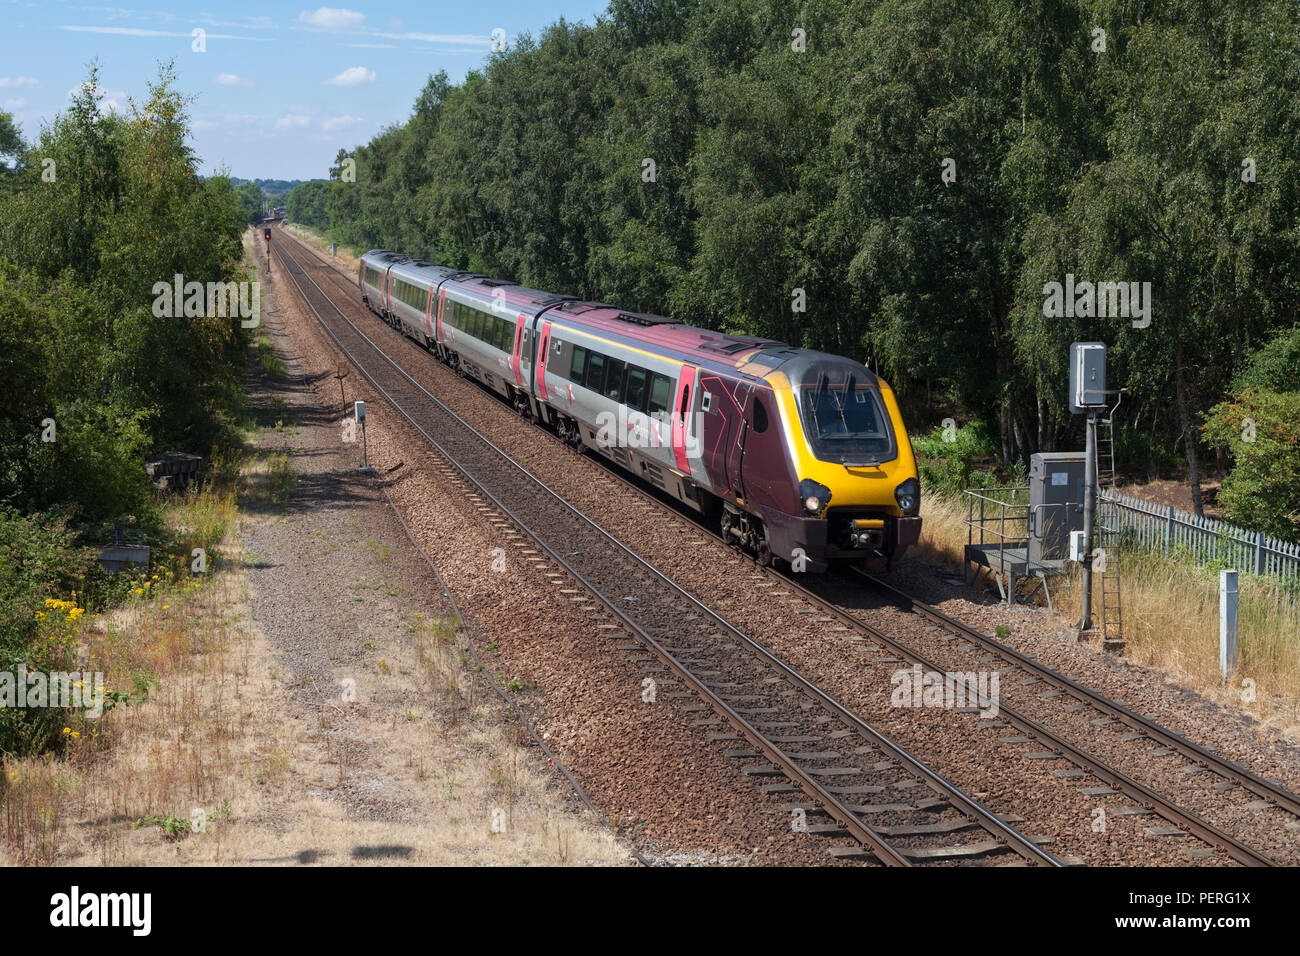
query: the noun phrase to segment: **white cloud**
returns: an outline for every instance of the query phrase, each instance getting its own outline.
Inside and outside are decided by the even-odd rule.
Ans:
[[[342,43],[341,46],[353,48],[376,49],[396,49],[397,45],[391,44],[354,43]]]
[[[310,124],[310,117],[300,114],[287,114],[278,120],[275,125],[275,129],[288,129],[305,127]]]
[[[81,32],[134,37],[192,37],[191,32],[177,32],[140,28],[115,27],[72,25],[62,25],[58,29],[74,32]],[[207,33],[206,40],[244,40],[258,42],[270,42],[268,38],[250,37],[234,35]]]
[[[238,21],[229,21],[216,19],[208,14],[203,14],[200,18],[204,23],[214,26],[243,28],[250,29],[275,29],[275,25],[267,16],[245,17]]]
[[[210,128],[216,125],[214,122],[206,120],[193,120],[190,125],[192,130],[201,130]]]
[[[392,32],[374,31],[371,35],[385,39],[406,40],[413,40],[435,44],[461,44],[491,48],[491,36],[468,34],[437,34],[403,31],[405,32]]]
[[[3,105],[6,110],[16,110],[24,108],[27,102],[25,98],[16,98],[5,101]]]
[[[14,77],[0,77],[0,88],[34,88],[39,85],[38,81],[33,78],[22,76]]]
[[[329,85],[346,86],[354,86],[372,83],[376,80],[375,72],[360,66],[345,69],[342,73],[324,82]]]
[[[322,7],[312,12],[304,11],[299,14],[299,21],[314,26],[326,29],[343,29],[359,27],[365,18],[364,14],[343,8]]]
[[[251,81],[234,74],[226,73],[222,73],[215,78],[215,82],[220,85],[227,86],[252,86]]]
[[[327,131],[334,131],[349,126],[364,122],[363,118],[347,115],[342,116],[328,118],[321,124],[323,129]]]

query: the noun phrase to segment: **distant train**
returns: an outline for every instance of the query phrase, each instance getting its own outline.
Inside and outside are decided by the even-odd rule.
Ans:
[[[833,563],[896,558],[920,537],[920,486],[913,452],[892,389],[864,366],[849,359],[756,337],[730,335],[688,326],[676,320],[552,294],[374,249],[362,256],[357,281],[366,307],[453,367],[501,395],[525,416],[550,429],[575,448],[585,446],[719,523],[725,538],[751,549],[763,565],[779,557],[800,571],[824,571]]]

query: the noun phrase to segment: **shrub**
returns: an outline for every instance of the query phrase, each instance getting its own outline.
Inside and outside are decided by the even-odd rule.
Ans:
[[[948,429],[937,427],[928,435],[912,439],[912,446],[916,455],[923,492],[951,495],[959,494],[968,487],[995,485],[997,480],[990,472],[972,471],[972,462],[995,454],[996,449],[988,435],[980,426],[972,424],[964,427]]]
[[[1203,433],[1206,441],[1228,448],[1235,461],[1219,492],[1218,502],[1227,518],[1248,528],[1292,540],[1300,540],[1300,392],[1274,392],[1262,389],[1249,388],[1235,398],[1220,404],[1207,413]]]

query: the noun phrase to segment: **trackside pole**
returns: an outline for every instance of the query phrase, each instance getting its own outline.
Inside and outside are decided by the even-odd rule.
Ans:
[[[355,421],[361,425],[363,444],[363,465],[357,470],[364,473],[373,473],[375,469],[368,465],[366,435],[365,420],[366,422],[365,401],[356,401],[354,407]]]
[[[1097,414],[1090,410],[1087,414],[1084,502],[1084,527],[1082,565],[1081,617],[1078,625],[1081,639],[1093,628],[1091,613],[1093,541],[1096,503],[1096,466],[1095,462]]]
[[[1226,681],[1237,667],[1238,661],[1238,570],[1226,569],[1220,572],[1220,666],[1222,679]]]

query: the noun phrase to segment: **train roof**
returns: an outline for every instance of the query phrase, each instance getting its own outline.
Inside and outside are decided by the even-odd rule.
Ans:
[[[392,274],[435,285],[450,277],[467,274],[419,259],[410,259],[396,262],[392,266]]]
[[[569,302],[556,307],[547,315],[567,324],[571,323],[587,331],[644,347],[650,346],[666,358],[715,369],[730,369],[740,374],[759,379],[784,359],[784,354],[798,352],[786,344],[772,339],[714,331],[685,324],[681,320],[647,313],[629,312],[603,303]],[[768,357],[763,367],[754,366],[754,358],[765,353]]]
[[[519,310],[537,312],[571,300],[571,296],[558,295],[522,286],[510,280],[494,279],[486,276],[466,273],[451,280],[447,286],[467,295]]]
[[[768,338],[719,332],[685,324],[679,319],[621,309],[608,304],[531,289],[514,282],[450,268],[381,249],[369,250],[362,258],[392,265],[395,273],[436,284],[484,302],[534,314],[545,311],[548,319],[631,346],[652,348],[665,358],[717,370],[728,370],[759,381],[779,367],[793,384],[812,383],[825,375],[833,382],[844,382],[850,374],[865,384],[877,385],[876,376],[864,366],[844,357],[796,347]]]

